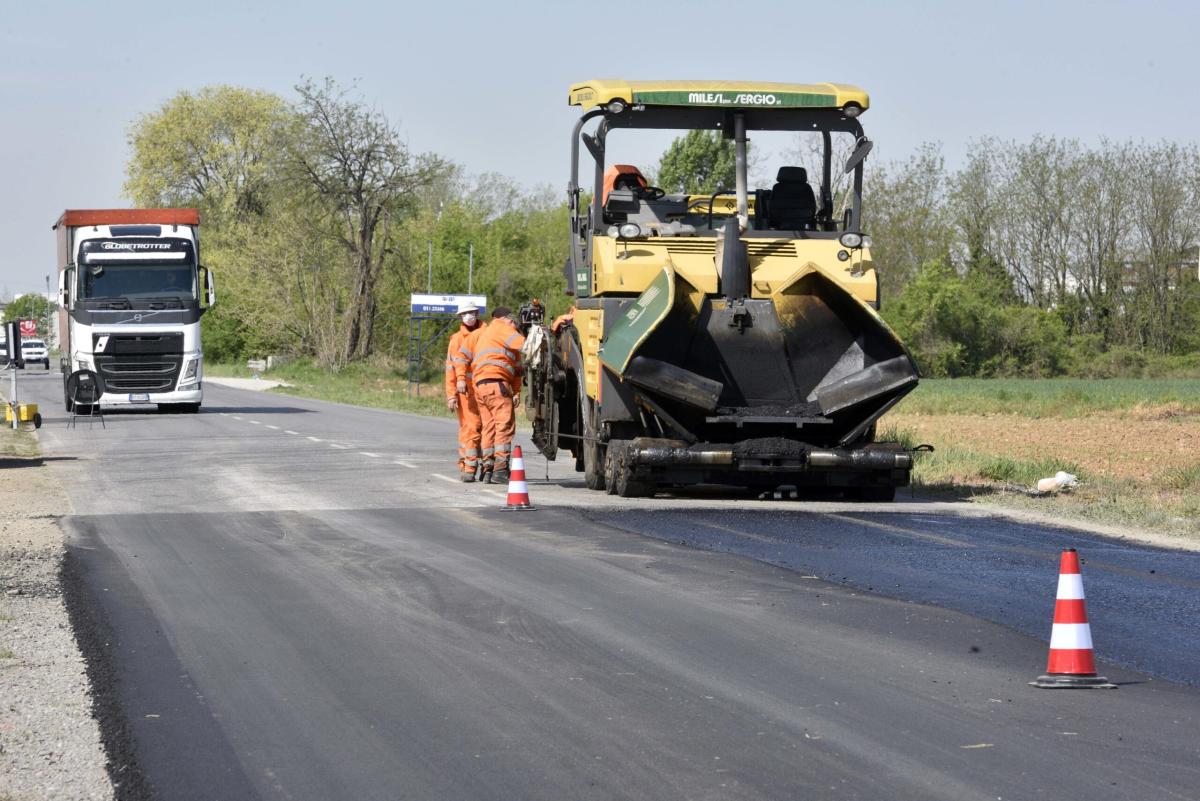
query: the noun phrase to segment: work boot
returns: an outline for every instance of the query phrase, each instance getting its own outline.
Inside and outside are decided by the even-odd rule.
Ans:
[[[492,472],[491,470],[484,470],[481,474],[480,479],[481,483],[489,484],[493,483]]]
[[[475,470],[470,471],[464,471],[460,472],[460,481],[463,483],[474,483],[476,480]]]
[[[490,480],[491,483],[500,484],[507,484],[510,479],[510,474],[508,469],[501,470],[497,470],[491,475]]]

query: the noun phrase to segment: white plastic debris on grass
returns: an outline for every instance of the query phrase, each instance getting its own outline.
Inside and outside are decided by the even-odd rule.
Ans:
[[[1075,475],[1062,471],[1058,471],[1053,477],[1041,479],[1037,483],[1036,488],[1039,493],[1053,493],[1065,489],[1070,489],[1076,487],[1079,482]]]

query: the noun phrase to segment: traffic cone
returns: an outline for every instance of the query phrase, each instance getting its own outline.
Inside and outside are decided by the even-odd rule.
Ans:
[[[507,493],[507,502],[504,511],[531,510],[536,508],[531,505],[527,487],[522,452],[520,446],[516,444],[513,451],[510,467],[510,475]]]
[[[1093,655],[1093,648],[1077,551],[1070,547],[1061,553],[1059,578],[1046,675],[1040,675],[1032,685],[1041,688],[1116,688],[1114,684],[1096,673]]]

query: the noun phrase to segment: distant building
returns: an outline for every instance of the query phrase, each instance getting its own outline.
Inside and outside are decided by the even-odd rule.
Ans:
[[[1184,249],[1177,263],[1169,265],[1167,274],[1168,288],[1173,291],[1194,280],[1200,280],[1200,244],[1192,244]],[[1122,264],[1122,289],[1126,294],[1135,291],[1149,268],[1149,263],[1144,260],[1128,260]]]

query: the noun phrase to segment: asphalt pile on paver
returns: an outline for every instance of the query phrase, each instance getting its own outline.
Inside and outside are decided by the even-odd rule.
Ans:
[[[63,533],[55,519],[69,511],[69,500],[41,460],[0,457],[0,582],[0,798],[4,801],[70,801],[114,798],[98,723],[95,719],[86,666],[75,639],[64,600],[61,575],[65,551]]]

